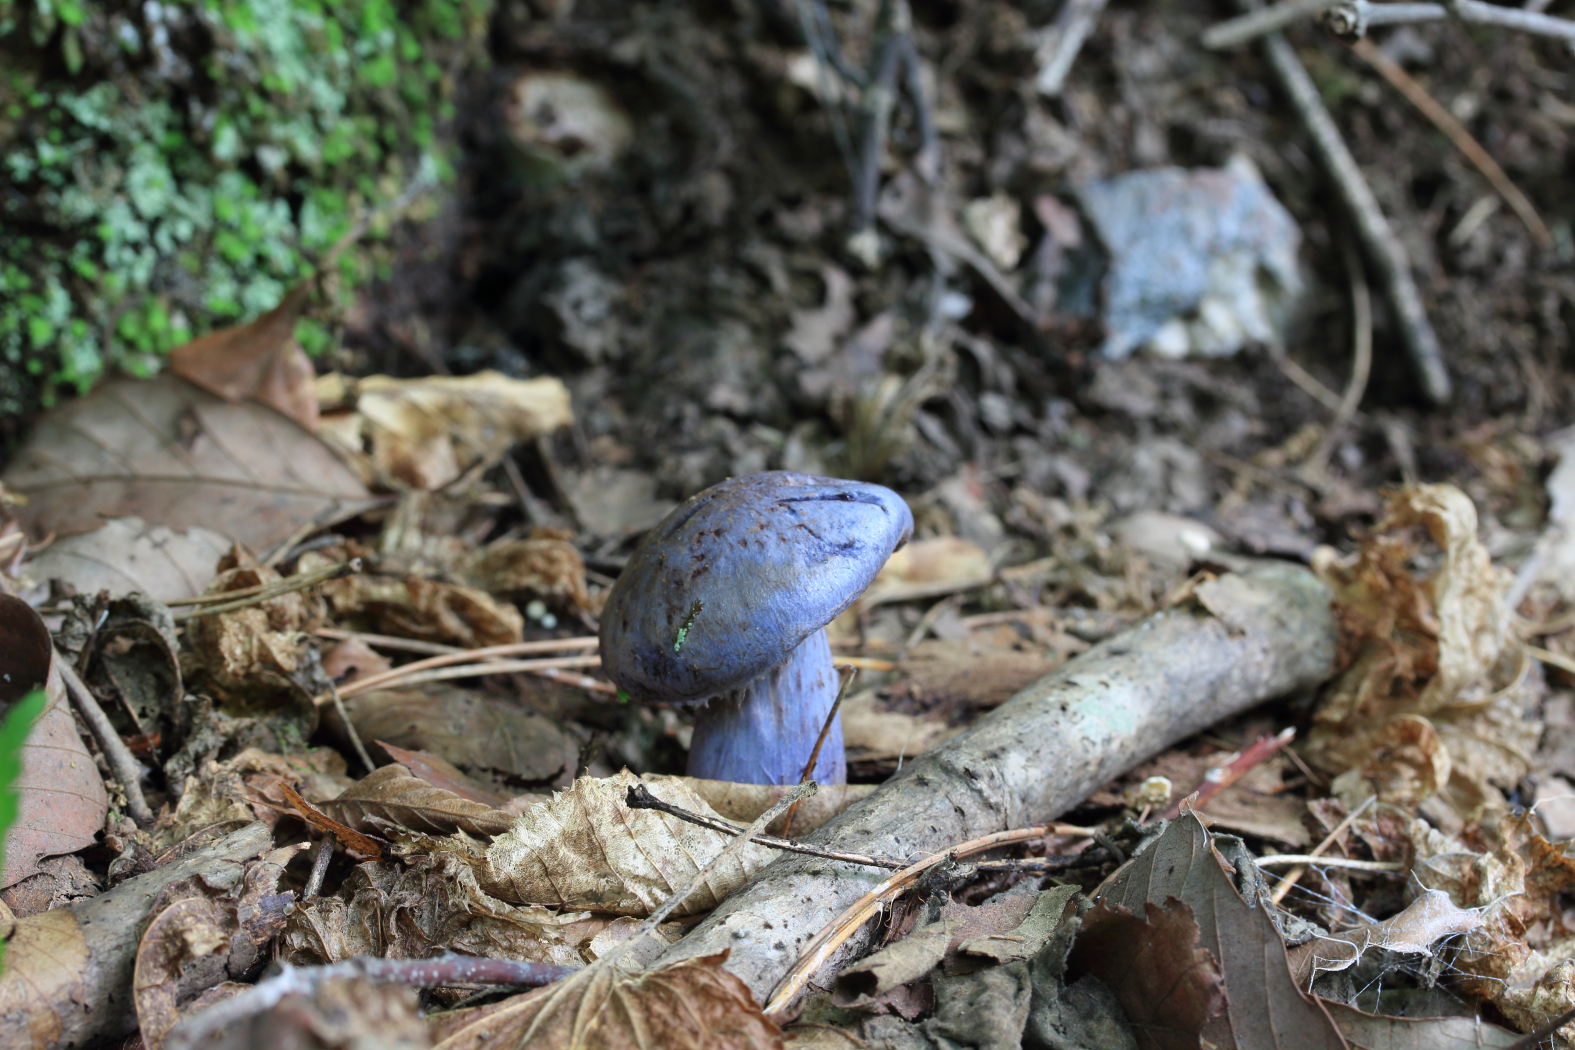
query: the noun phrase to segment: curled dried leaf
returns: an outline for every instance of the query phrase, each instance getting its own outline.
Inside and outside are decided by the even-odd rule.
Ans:
[[[612,778],[580,778],[571,787],[527,809],[507,832],[495,839],[476,875],[488,891],[506,900],[629,915],[645,915],[688,884],[728,845],[729,837],[654,810],[631,810],[624,802],[629,787],[640,781],[625,769]],[[711,909],[773,858],[772,850],[747,843],[676,911],[679,916]],[[703,815],[716,816],[700,797],[675,780],[658,789],[664,801]]]
[[[445,834],[460,830],[472,835],[487,836],[498,835],[508,830],[513,818],[491,807],[465,798],[449,790],[434,786],[415,776],[404,765],[396,763],[378,769],[353,785],[336,799],[323,804],[324,813],[356,829],[370,830],[369,818],[377,818],[420,833]]]

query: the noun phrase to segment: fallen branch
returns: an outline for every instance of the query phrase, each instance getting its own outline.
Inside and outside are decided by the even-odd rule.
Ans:
[[[1305,568],[1270,563],[1243,575],[1229,574],[1196,587],[1194,600],[1165,611],[1075,657],[943,745],[913,760],[879,789],[806,838],[821,849],[921,860],[954,848],[956,844],[1043,820],[1068,809],[1103,784],[1185,737],[1269,698],[1315,685],[1331,673],[1337,635],[1327,589]],[[770,865],[662,956],[664,963],[730,949],[727,967],[763,998],[777,985],[810,940],[882,880],[878,870],[811,857],[785,857]],[[827,961],[828,967],[865,944],[861,933]]]
[[[216,883],[222,874],[238,872],[238,862],[260,855],[273,844],[266,825],[257,821],[205,846],[188,857],[126,881],[96,897],[18,920],[6,944],[4,973],[0,978],[0,1047],[30,1047],[36,1045],[80,1047],[129,1033],[137,1027],[136,1012],[131,1008],[133,971],[140,934],[146,927],[149,910],[166,887],[180,880],[201,877]],[[35,1044],[33,1033],[48,1033]]]
[[[1265,53],[1280,84],[1307,128],[1316,152],[1352,220],[1402,330],[1404,341],[1425,397],[1434,404],[1446,404],[1451,394],[1451,385],[1438,339],[1427,317],[1404,247],[1395,235],[1312,80],[1291,46],[1279,32],[1270,32],[1263,39]]]

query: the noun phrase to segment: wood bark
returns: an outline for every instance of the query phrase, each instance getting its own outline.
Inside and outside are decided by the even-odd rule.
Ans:
[[[1101,643],[1030,686],[950,741],[907,764],[899,774],[806,839],[827,848],[915,860],[980,835],[1051,820],[1115,777],[1189,735],[1271,698],[1318,685],[1332,672],[1338,635],[1329,592],[1308,570],[1275,562],[1204,583],[1188,599]],[[703,923],[665,952],[660,963],[729,950],[726,966],[764,1002],[810,938],[890,872],[811,857],[783,856],[726,899]],[[829,961],[815,983],[825,986],[829,977],[865,948],[872,924]]]
[[[138,1026],[132,995],[132,978],[138,944],[160,892],[177,881],[199,875],[207,878],[269,849],[273,841],[265,825],[257,821],[199,849],[190,856],[130,879],[94,898],[18,920],[6,936],[4,970],[0,977],[0,1047],[37,1049],[78,1047],[130,1032]]]

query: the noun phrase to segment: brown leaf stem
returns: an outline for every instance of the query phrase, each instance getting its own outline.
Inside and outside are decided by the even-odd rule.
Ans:
[[[361,558],[352,558],[345,562],[310,572],[296,574],[274,583],[170,602],[171,606],[188,606],[174,611],[172,615],[177,622],[234,611],[324,582],[359,573],[362,569]]]

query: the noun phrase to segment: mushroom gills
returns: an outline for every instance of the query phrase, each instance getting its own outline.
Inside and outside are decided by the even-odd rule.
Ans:
[[[745,686],[709,698],[696,716],[688,762],[688,774],[695,777],[754,784],[797,784],[836,698],[839,685],[825,629],[814,631],[791,652],[787,660]],[[817,761],[813,779],[825,785],[846,783],[846,767],[840,713],[833,721]]]

